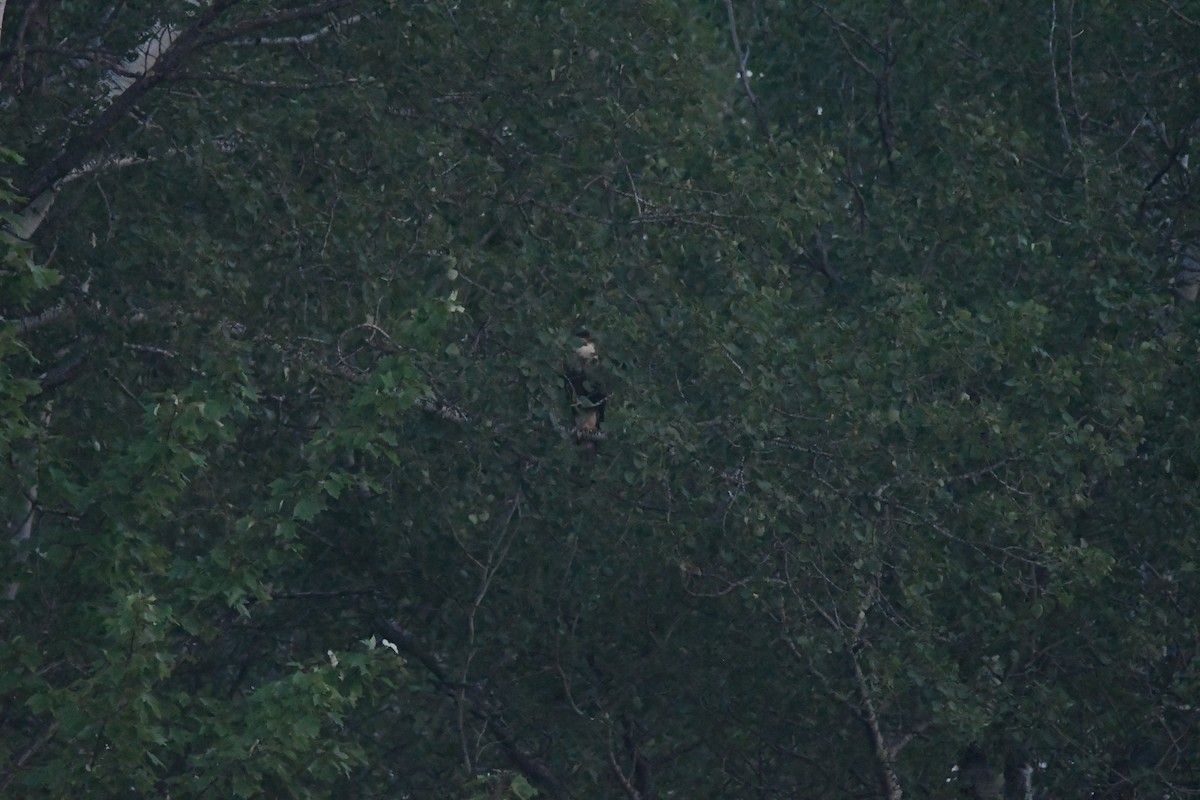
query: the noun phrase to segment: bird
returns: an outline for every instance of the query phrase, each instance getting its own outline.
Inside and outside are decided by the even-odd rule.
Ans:
[[[610,396],[602,384],[598,350],[594,337],[588,329],[581,329],[575,333],[577,343],[564,363],[563,374],[566,397],[571,410],[573,425],[571,435],[576,444],[584,445],[589,453],[594,452],[598,441],[606,437],[601,428]]]

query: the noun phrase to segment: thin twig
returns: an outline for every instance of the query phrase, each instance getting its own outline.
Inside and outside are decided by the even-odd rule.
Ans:
[[[642,796],[629,780],[620,767],[616,759],[612,741],[611,723],[607,732],[607,746],[610,766],[617,781],[626,797],[630,800],[642,800]]]
[[[769,142],[771,138],[769,130],[758,99],[750,86],[747,65],[749,54],[749,49],[743,50],[737,30],[736,17],[732,2],[732,0],[724,0],[733,47],[738,61],[738,76],[744,92],[753,109],[761,131],[765,139]]]
[[[1048,44],[1054,103],[1060,126],[1060,133],[1068,150],[1072,149],[1073,143],[1067,125],[1064,111],[1062,107],[1056,58],[1056,49],[1055,45],[1057,26],[1057,0],[1052,0],[1051,7],[1051,23]]]
[[[250,79],[231,73],[179,71],[172,76],[171,81],[218,82],[226,83],[249,88],[292,92],[313,91],[356,85],[359,81],[355,78],[348,78],[340,80],[308,83],[296,83]]]
[[[876,73],[860,58],[856,55],[843,34],[843,30],[849,31],[865,43],[874,51],[881,54],[880,48],[866,36],[845,23],[835,18],[831,12],[823,5],[818,4],[817,8],[830,22],[834,26],[834,30],[840,41],[847,55],[856,66],[874,78]]]

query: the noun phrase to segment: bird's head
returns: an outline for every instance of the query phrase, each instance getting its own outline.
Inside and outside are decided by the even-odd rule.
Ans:
[[[581,329],[575,334],[579,342],[575,348],[576,355],[585,360],[591,361],[597,357],[597,349],[592,335],[590,331],[586,329]]]

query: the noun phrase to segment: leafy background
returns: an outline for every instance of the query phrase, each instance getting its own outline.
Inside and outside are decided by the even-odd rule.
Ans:
[[[0,15],[5,230],[0,252],[0,516],[11,531],[0,571],[0,793],[17,797],[932,797],[1190,797],[1200,791],[1197,738],[1195,321],[1186,286],[1200,278],[1188,147],[1197,125],[1197,3],[699,3],[325,2],[87,3],[11,0]],[[578,325],[595,330],[610,398],[605,439],[592,459],[572,443],[560,371]]]

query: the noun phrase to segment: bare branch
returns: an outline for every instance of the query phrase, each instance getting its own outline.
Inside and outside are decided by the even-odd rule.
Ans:
[[[513,518],[519,515],[521,494],[519,489],[509,500],[509,510],[500,526],[497,543],[490,548],[485,563],[474,557],[455,533],[456,539],[473,562],[480,567],[479,585],[476,595],[467,612],[468,640],[468,652],[463,664],[457,694],[459,732],[467,770],[474,769],[466,743],[465,714],[467,709],[465,691],[468,684],[470,668],[476,652],[476,618],[493,580],[506,559],[516,533],[515,527],[511,525]]]
[[[24,70],[26,51],[25,41],[30,22],[41,0],[30,0],[21,18],[15,39],[15,59],[13,67],[13,72],[16,78],[16,84],[18,91],[24,90]]]
[[[328,34],[362,21],[369,16],[365,14],[355,14],[355,15],[336,21],[317,30],[304,35],[267,38],[263,37],[237,40],[228,43],[232,46],[301,46],[306,45]]]
[[[847,55],[855,65],[874,78],[875,72],[859,57],[855,53],[842,32],[847,30],[864,42],[877,53],[881,52],[877,45],[864,35],[845,23],[837,19],[824,5],[818,4],[817,7],[833,26],[835,32]]]
[[[621,768],[617,761],[612,739],[611,725],[607,735],[607,747],[610,767],[617,781],[626,797],[630,800],[642,800],[642,795],[637,790]]]
[[[738,61],[738,76],[744,91],[754,111],[763,136],[770,142],[771,136],[758,99],[750,86],[747,66],[749,55],[749,49],[743,50],[740,42],[732,0],[724,0],[733,47]]]
[[[356,0],[326,0],[309,6],[283,11],[277,11],[265,13],[256,18],[241,21],[226,28],[204,36],[199,43],[199,47],[206,47],[219,43],[231,43],[236,44],[238,39],[256,31],[285,23],[305,20],[324,15],[353,4]]]
[[[1057,16],[1057,0],[1051,0],[1051,23],[1048,44],[1054,103],[1060,127],[1060,133],[1067,148],[1072,149],[1073,143],[1067,125],[1065,114],[1063,110],[1060,93],[1056,54]]]
[[[880,133],[881,143],[889,166],[894,165],[892,160],[895,149],[895,140],[891,91],[892,68],[895,62],[895,48],[893,38],[894,27],[897,17],[894,11],[890,14],[883,46],[878,44],[865,34],[836,18],[828,8],[821,4],[816,4],[819,11],[830,22],[844,50],[853,63],[870,76],[875,84],[876,115]],[[883,61],[882,66],[877,72],[855,53],[846,37],[847,32],[862,42]]]
[[[1161,3],[1171,14],[1184,23],[1193,27],[1200,27],[1200,22],[1192,19],[1186,16],[1179,11],[1175,3],[1168,0],[1160,0]]]
[[[870,735],[882,784],[888,800],[902,800],[902,788],[895,770],[893,753],[886,743],[881,729],[877,711],[865,676],[862,670],[857,652],[851,649],[846,653],[855,681],[859,707]]]
[[[522,774],[552,798],[571,798],[571,794],[562,782],[543,761],[519,746],[514,733],[502,717],[476,687],[464,687],[464,697],[473,716],[489,725],[490,733],[507,757]],[[457,689],[450,677],[442,660],[424,648],[413,634],[392,620],[385,620],[380,623],[389,639],[415,658],[427,669],[441,690],[451,696],[457,696]]]
[[[197,81],[222,82],[250,88],[263,89],[275,91],[308,91],[353,85],[360,82],[355,78],[348,78],[343,80],[314,83],[289,83],[276,81],[248,79],[232,73],[204,73],[185,71],[180,71],[171,78],[175,81]]]

